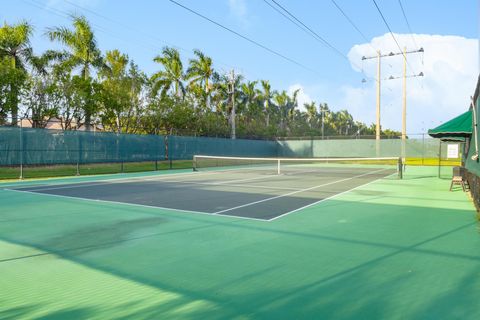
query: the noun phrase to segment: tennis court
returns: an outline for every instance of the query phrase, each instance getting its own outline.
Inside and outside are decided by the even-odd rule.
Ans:
[[[0,187],[0,318],[5,319],[243,319],[302,319],[324,318],[347,319],[433,319],[446,318],[479,319],[478,299],[480,292],[480,237],[472,203],[462,191],[448,192],[450,181],[438,179],[436,167],[407,167],[403,179],[399,179],[394,165],[349,163],[313,165],[309,162],[283,166],[278,174],[275,161],[269,165],[256,162],[246,169],[240,169],[238,162],[230,164],[216,160],[217,167],[199,165],[197,173],[191,170],[124,174],[3,183]]]
[[[208,170],[160,177],[148,177],[128,179],[114,179],[95,182],[39,186],[10,189],[15,191],[34,193],[52,196],[114,202],[214,215],[223,215],[254,219],[271,220],[293,212],[376,180],[390,176],[396,176],[395,158],[375,159],[366,164],[356,159],[342,159],[336,162],[330,159],[328,163],[322,159],[312,160],[292,159],[283,166],[285,159],[282,159],[282,172],[277,171],[276,162],[281,159],[225,157],[203,157],[201,165],[202,169],[208,164]],[[200,156],[196,156],[196,170],[200,169]],[[215,162],[215,166],[204,162]]]

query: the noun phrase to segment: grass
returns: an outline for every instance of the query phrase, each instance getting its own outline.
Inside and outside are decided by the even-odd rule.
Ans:
[[[169,161],[158,161],[157,164],[153,161],[149,162],[133,162],[123,163],[123,169],[121,163],[109,163],[87,164],[83,164],[79,166],[79,175],[111,174],[125,172],[123,173],[152,171],[156,170],[179,169],[186,169],[192,167],[192,162],[189,160],[175,160],[177,161],[172,161],[171,166]],[[23,178],[27,179],[71,176],[75,176],[77,173],[77,169],[76,165],[54,165],[50,166],[24,166],[23,173]],[[20,169],[17,165],[16,167],[0,167],[0,180],[11,179],[18,179],[20,176]]]

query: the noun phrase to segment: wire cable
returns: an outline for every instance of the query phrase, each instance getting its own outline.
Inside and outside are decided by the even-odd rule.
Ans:
[[[378,51],[371,43],[364,34],[356,25],[353,21],[344,11],[337,3],[335,0],[331,0],[331,1],[334,5],[341,13],[346,19],[360,35],[361,35],[365,42],[369,44],[372,49],[376,52]]]
[[[407,64],[411,71],[415,74],[417,74],[411,66],[406,57],[406,55],[399,44],[399,43],[393,33],[392,30],[389,25],[385,18],[376,1],[377,0],[372,0],[383,21],[386,26],[388,29],[399,50],[406,61]]]
[[[237,36],[275,55],[300,67],[304,69],[319,75],[321,73],[309,67],[276,51],[258,42],[243,35],[238,32],[215,21],[190,8],[189,8],[182,4],[174,0],[168,0],[172,3],[209,22]]]
[[[411,28],[408,20],[403,6],[401,0],[398,0],[398,2],[400,6],[402,13],[406,23],[416,49],[418,49],[418,46],[415,40],[414,34]]]
[[[319,42],[328,47],[332,50],[338,55],[346,60],[358,69],[361,70],[362,74],[367,78],[372,78],[365,75],[362,67],[357,64],[349,59],[346,55],[330,43],[311,28],[304,23],[287,9],[276,1],[274,0],[269,0],[274,3],[278,8],[276,8],[271,4],[268,1],[264,0],[269,6],[293,23],[302,30]],[[278,9],[279,7],[283,12]]]

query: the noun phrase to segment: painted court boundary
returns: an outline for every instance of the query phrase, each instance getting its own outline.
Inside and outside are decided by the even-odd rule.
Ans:
[[[269,219],[263,219],[224,214],[222,213],[240,208],[253,205],[259,203],[264,202],[307,191],[316,189],[325,186],[354,179],[359,177],[366,176],[390,169],[381,169],[344,179],[333,181],[328,183],[294,191],[281,195],[272,197],[223,210],[212,213],[200,211],[180,209],[148,205],[138,204],[108,200],[94,199],[70,196],[51,194],[25,190],[4,188],[4,190],[12,192],[26,193],[41,196],[48,196],[73,200],[78,200],[90,202],[90,201],[111,204],[117,204],[138,207],[156,209],[160,209],[169,211],[196,214],[200,214],[214,216],[220,216],[239,219],[259,221],[266,222],[270,222],[293,213],[333,198],[385,178],[389,176],[395,175],[395,173],[382,177],[358,186],[333,195],[329,197],[320,200]]]

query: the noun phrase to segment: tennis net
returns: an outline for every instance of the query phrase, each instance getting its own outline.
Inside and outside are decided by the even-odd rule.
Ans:
[[[292,175],[296,174],[311,175],[334,174],[352,174],[374,172],[391,172],[392,174],[396,172],[399,178],[403,178],[403,170],[402,158],[392,157],[362,158],[272,158],[238,157],[214,156],[204,155],[195,155],[193,158],[193,171],[220,170],[248,170],[260,174],[277,174]]]

